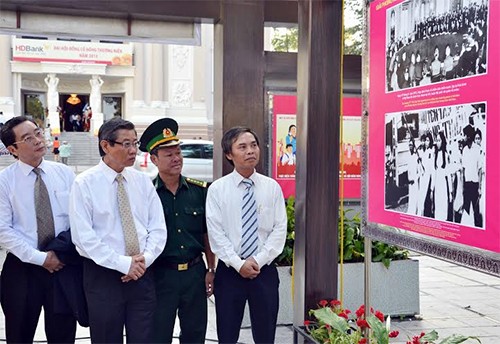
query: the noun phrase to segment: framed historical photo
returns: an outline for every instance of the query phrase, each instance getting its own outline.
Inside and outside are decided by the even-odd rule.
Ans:
[[[492,63],[499,52],[499,40],[490,34],[500,29],[500,1],[491,0],[374,0],[368,5],[369,21],[367,29],[368,44],[365,67],[369,77],[364,93],[366,108],[363,137],[363,200],[364,232],[367,237],[392,243],[492,274],[500,276],[500,208],[496,202],[500,195],[500,165],[497,158],[500,136],[496,132],[500,125],[500,73],[498,64]]]

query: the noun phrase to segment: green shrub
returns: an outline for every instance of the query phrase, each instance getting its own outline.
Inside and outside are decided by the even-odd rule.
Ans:
[[[341,241],[340,236],[342,232],[344,236],[343,243],[343,259],[345,263],[354,262],[360,262],[364,261],[364,238],[361,234],[361,227],[360,229],[361,219],[358,213],[351,216],[353,209],[348,209],[343,212],[344,217],[343,226],[339,219],[339,259],[341,255],[340,244]],[[284,266],[292,265],[293,259],[293,252],[295,237],[295,198],[292,196],[287,199],[286,208],[288,220],[287,227],[287,236],[283,252],[278,256],[277,265]],[[409,252],[396,246],[387,244],[379,241],[372,241],[372,262],[382,262],[387,268],[392,260],[397,260],[408,259]]]

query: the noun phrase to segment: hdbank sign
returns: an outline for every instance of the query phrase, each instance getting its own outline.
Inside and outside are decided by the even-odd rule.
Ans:
[[[20,39],[14,39],[13,61],[30,62],[58,62],[81,63],[94,63],[110,65],[115,65],[132,66],[132,59],[133,49],[131,44],[115,44],[87,42],[77,42],[46,40]]]

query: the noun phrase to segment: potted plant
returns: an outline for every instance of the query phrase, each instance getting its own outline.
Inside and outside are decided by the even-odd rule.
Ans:
[[[385,318],[382,312],[371,309],[367,317],[363,305],[358,308],[354,314],[349,310],[342,307],[341,302],[337,300],[333,300],[329,302],[326,300],[320,300],[318,308],[308,311],[311,319],[304,321],[304,327],[299,328],[299,333],[305,337],[311,342],[325,344],[388,344],[391,339],[399,336],[399,331],[390,331],[390,317]],[[435,330],[428,333],[421,333],[408,339],[407,344],[436,344],[439,336]],[[439,344],[459,344],[470,340],[474,340],[481,343],[477,337],[457,335],[453,335],[439,341]],[[367,336],[368,328],[371,331],[370,342]]]
[[[419,314],[418,261],[409,259],[409,252],[396,246],[377,241],[372,241],[372,278],[371,299],[375,307],[379,308],[387,314],[403,316]],[[361,234],[361,217],[351,209],[343,211],[343,223],[338,223],[339,232],[339,263],[341,255],[345,264],[343,269],[344,293],[343,297],[344,305],[351,308],[364,302],[364,238]],[[292,195],[287,200],[286,208],[288,220],[286,241],[282,252],[276,260],[280,282],[279,292],[280,298],[280,307],[278,315],[278,324],[293,324],[292,266],[295,235],[295,199]],[[247,310],[242,325],[249,326],[250,322]],[[401,296],[397,298],[392,297],[395,293]],[[340,240],[342,234],[344,240]]]

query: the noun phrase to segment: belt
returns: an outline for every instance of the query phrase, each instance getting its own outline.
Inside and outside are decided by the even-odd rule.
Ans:
[[[165,267],[169,269],[180,271],[184,271],[187,270],[202,261],[202,256],[200,255],[195,258],[185,263],[172,263],[164,261],[156,261],[159,266]]]

